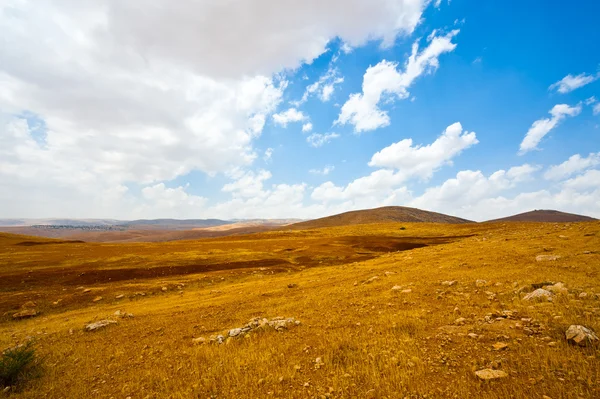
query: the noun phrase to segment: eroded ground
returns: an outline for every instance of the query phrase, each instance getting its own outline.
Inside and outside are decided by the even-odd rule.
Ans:
[[[563,334],[570,324],[582,324],[600,331],[600,222],[575,224],[524,224],[446,225],[404,224],[367,225],[294,232],[274,232],[206,240],[143,244],[41,243],[45,240],[0,236],[0,349],[34,338],[47,366],[43,375],[12,396],[21,398],[237,398],[289,397],[392,398],[476,397],[489,398],[600,398],[600,353],[597,346],[581,347],[568,344]],[[271,319],[277,316],[293,317],[302,323],[279,332],[269,329],[253,331],[244,338],[235,337],[223,344],[195,344],[194,339],[224,334],[256,317]],[[552,301],[526,301],[522,298],[541,283],[563,282],[567,290],[553,293]],[[34,301],[40,316],[24,320],[12,320],[12,314],[28,301]],[[480,381],[473,372],[484,368],[503,370],[508,376],[494,381]],[[92,333],[82,330],[86,323],[111,318],[119,322]],[[536,261],[537,255],[556,255],[557,259]],[[133,319],[114,316],[116,310],[134,315]]]

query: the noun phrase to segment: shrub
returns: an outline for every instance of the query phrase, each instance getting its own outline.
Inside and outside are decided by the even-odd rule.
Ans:
[[[406,230],[406,227],[402,226],[401,228],[400,226],[400,230]]]
[[[5,350],[0,357],[0,387],[15,386],[37,375],[39,363],[35,350],[32,343],[28,342],[27,344],[21,345]]]

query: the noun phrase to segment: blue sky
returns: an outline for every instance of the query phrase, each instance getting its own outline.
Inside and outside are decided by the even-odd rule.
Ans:
[[[596,2],[565,3],[556,1],[496,2],[402,0],[306,2],[302,4],[235,1],[221,8],[206,2],[180,1],[176,6],[165,1],[77,4],[50,1],[40,6],[31,2],[10,0],[0,5],[0,28],[6,35],[0,58],[0,162],[0,217],[221,218],[311,218],[349,210],[389,205],[413,206],[481,221],[531,209],[550,208],[600,217],[600,28],[597,23],[600,7]]]

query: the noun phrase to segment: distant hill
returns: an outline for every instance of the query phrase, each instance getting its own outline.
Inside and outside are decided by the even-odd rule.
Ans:
[[[285,227],[293,229],[306,229],[350,225],[374,223],[401,222],[411,223],[414,222],[439,223],[450,223],[454,224],[463,223],[471,223],[471,221],[443,214],[413,208],[397,206],[388,206],[379,208],[346,212],[339,214],[318,219],[298,223]]]
[[[486,222],[552,222],[556,223],[569,222],[576,222],[595,221],[596,219],[586,216],[562,212],[554,210],[536,210],[488,221]]]

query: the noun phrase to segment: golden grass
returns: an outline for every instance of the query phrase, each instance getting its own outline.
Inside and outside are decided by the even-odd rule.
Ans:
[[[11,397],[20,398],[292,398],[319,397],[346,398],[542,398],[600,398],[600,353],[598,348],[575,348],[564,341],[564,331],[571,323],[584,324],[600,332],[600,302],[594,294],[600,294],[600,222],[571,224],[518,223],[465,225],[402,224],[365,225],[293,232],[275,232],[207,240],[144,244],[55,244],[22,246],[23,237],[4,235],[0,236],[0,303],[5,313],[0,322],[0,350],[33,337],[46,361],[45,374]],[[156,267],[184,268],[193,265],[219,265],[220,270],[80,284],[93,291],[83,294],[76,279],[52,272],[74,270],[88,276],[95,270],[133,270]],[[193,345],[192,338],[225,332],[255,317],[292,316],[302,321],[301,325],[280,333],[274,331],[252,332],[249,338],[234,339],[223,345]],[[571,293],[550,303],[530,303],[520,300],[518,288],[542,281],[563,281]],[[407,241],[426,243],[425,237],[468,236],[437,245],[398,252],[381,252],[368,237],[383,244],[405,236]],[[136,315],[95,333],[83,332],[85,323],[110,317],[118,309]],[[43,314],[36,318],[14,322],[10,316],[26,300],[34,300]],[[481,383],[473,372],[492,365],[510,374],[506,379]],[[516,310],[517,318],[489,323],[482,321],[487,314],[504,310]],[[515,324],[528,317],[538,326],[530,337]],[[560,254],[558,261],[536,262],[536,254]],[[1,282],[6,276],[21,276],[23,283],[7,285]],[[24,277],[29,274],[54,277],[44,283]],[[501,341],[510,344],[507,350],[493,351],[492,344]],[[413,290],[409,294],[391,291],[394,284]],[[226,267],[244,261],[258,261],[242,268]],[[477,278],[489,281],[487,287],[475,287]],[[452,287],[440,285],[443,280],[458,280]],[[453,325],[458,316],[466,318],[465,325]],[[96,303],[90,301],[99,294],[105,299]],[[270,266],[260,266],[266,259],[275,262]],[[367,285],[362,283],[374,276],[380,277]],[[323,367],[315,366],[318,356],[323,360]],[[468,332],[482,336],[477,339],[468,338]],[[580,291],[590,295],[579,300]],[[113,299],[123,292],[125,299]]]

